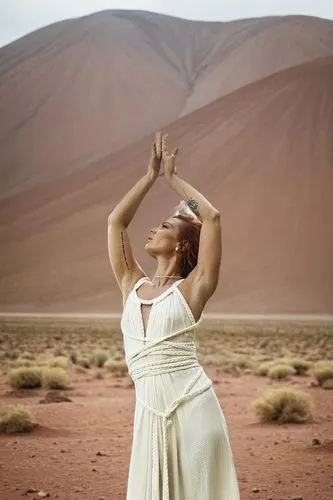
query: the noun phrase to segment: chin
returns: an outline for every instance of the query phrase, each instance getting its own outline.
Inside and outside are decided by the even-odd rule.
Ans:
[[[147,242],[144,247],[144,248],[148,254],[150,256],[155,258],[155,253],[153,249],[151,248],[150,243],[151,242]]]

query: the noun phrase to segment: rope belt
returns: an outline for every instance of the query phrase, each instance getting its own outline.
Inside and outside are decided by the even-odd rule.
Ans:
[[[198,367],[198,370],[185,389],[182,395],[178,398],[164,411],[159,411],[137,397],[137,401],[148,411],[162,420],[163,463],[163,491],[162,500],[169,500],[168,452],[168,429],[172,422],[172,418],[179,406],[201,394],[210,388],[212,384],[211,380],[203,386],[192,392],[191,390],[204,372],[197,359],[195,346],[193,342],[174,342],[169,339],[182,334],[193,329],[194,325],[157,340],[143,339],[149,343],[127,359],[129,373],[134,382],[140,378],[175,372],[181,370]],[[158,462],[156,445],[157,441],[156,430],[154,426],[153,445],[153,478],[158,474],[157,466]],[[140,361],[145,357],[149,357],[141,365]]]

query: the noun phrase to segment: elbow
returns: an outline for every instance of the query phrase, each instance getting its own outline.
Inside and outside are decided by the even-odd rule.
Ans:
[[[127,224],[123,223],[125,222],[117,216],[112,212],[108,215],[108,227],[115,227],[113,226],[122,227],[127,227]]]
[[[209,213],[208,219],[209,217],[209,220],[218,222],[220,221],[220,212],[214,209]]]

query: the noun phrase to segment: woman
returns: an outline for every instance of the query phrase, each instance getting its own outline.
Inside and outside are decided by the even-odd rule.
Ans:
[[[125,196],[110,214],[108,222],[108,241],[110,261],[118,284],[122,292],[124,305],[121,323],[129,372],[135,384],[136,396],[133,439],[126,500],[239,500],[239,489],[225,419],[212,386],[212,382],[197,361],[194,340],[195,331],[205,305],[217,287],[221,254],[221,233],[219,213],[199,192],[177,175],[175,164],[178,149],[169,155],[165,134],[159,133],[155,136],[147,172]],[[164,177],[169,186],[177,192],[191,210],[180,211],[150,230],[145,249],[156,260],[157,268],[154,278],[150,280],[134,257],[127,232],[127,228],[144,197],[159,175],[162,159],[164,164]]]

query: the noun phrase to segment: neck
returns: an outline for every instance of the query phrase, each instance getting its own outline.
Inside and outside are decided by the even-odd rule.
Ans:
[[[180,275],[178,268],[174,263],[170,263],[170,261],[165,262],[159,262],[157,268],[153,277],[151,281],[153,281],[159,286],[163,286],[170,282],[171,284],[177,280],[182,278]]]

